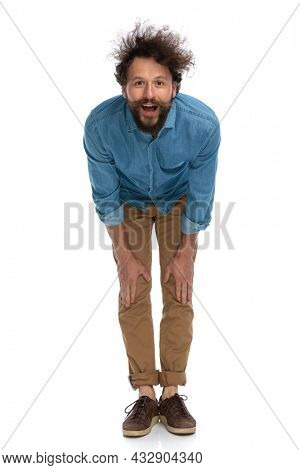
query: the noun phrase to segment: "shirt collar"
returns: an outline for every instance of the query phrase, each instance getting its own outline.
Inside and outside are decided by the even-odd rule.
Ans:
[[[176,114],[176,96],[175,99],[173,99],[171,107],[169,111],[165,122],[163,128],[172,128],[175,126]],[[130,109],[126,101],[125,102],[125,111],[126,121],[128,132],[137,128],[137,126],[134,119]]]

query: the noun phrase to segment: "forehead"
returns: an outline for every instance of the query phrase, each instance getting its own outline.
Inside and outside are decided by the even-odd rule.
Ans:
[[[132,79],[136,77],[143,78],[145,77],[158,78],[156,77],[168,79],[172,77],[168,67],[160,64],[153,58],[135,57],[133,61],[130,65],[128,69],[128,79]]]

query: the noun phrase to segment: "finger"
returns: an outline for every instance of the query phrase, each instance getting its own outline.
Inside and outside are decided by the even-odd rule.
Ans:
[[[141,273],[143,276],[145,280],[149,282],[150,280],[150,276],[147,270],[145,268]]]
[[[168,282],[170,275],[170,271],[168,267],[167,267],[165,271],[164,278],[164,282]]]
[[[125,294],[125,304],[127,308],[130,304],[130,289],[129,285],[126,285]]]
[[[192,284],[190,283],[188,283],[188,287],[187,300],[190,301],[192,300],[192,295],[193,291]]]
[[[183,282],[181,292],[181,300],[183,304],[185,304],[187,299],[187,283],[185,282]]]
[[[121,301],[122,305],[126,306],[125,305],[125,302],[126,298],[124,289],[122,287],[121,294]]]
[[[130,291],[130,302],[133,303],[134,303],[136,294],[136,281],[135,281],[131,284]]]
[[[179,302],[181,301],[181,282],[177,279],[175,280],[176,284],[176,297]]]
[[[120,289],[119,293],[121,302],[123,305],[123,287],[120,279],[119,278],[120,285]]]

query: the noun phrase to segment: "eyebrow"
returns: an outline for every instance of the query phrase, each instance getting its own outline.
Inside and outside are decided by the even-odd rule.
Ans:
[[[168,79],[164,76],[159,75],[161,76],[157,76],[153,79],[159,79],[161,78],[165,80]],[[141,79],[144,80],[144,78],[139,76],[134,76],[131,80]]]

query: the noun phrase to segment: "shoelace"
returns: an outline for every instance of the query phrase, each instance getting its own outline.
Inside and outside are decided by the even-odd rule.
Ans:
[[[169,411],[170,408],[172,408],[172,412],[176,415],[184,416],[185,417],[189,417],[189,413],[183,401],[185,401],[189,398],[185,395],[182,395],[176,394],[171,397],[170,398],[167,404],[167,410]]]
[[[148,396],[141,396],[141,397],[128,405],[127,406],[124,411],[127,415],[127,418],[131,413],[131,418],[134,418],[138,420],[143,420],[144,417],[146,412],[145,408],[145,404],[147,400]],[[132,405],[134,405],[131,410],[127,411],[127,409]]]

